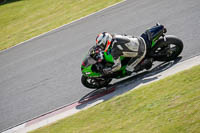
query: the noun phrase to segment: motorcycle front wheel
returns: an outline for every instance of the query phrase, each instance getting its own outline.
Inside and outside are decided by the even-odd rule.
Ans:
[[[82,75],[81,80],[82,84],[86,87],[90,89],[97,89],[108,86],[108,84],[113,80],[111,79],[97,78],[92,78]]]

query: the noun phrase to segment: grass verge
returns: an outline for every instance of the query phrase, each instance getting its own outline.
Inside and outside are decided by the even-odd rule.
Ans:
[[[7,0],[9,3],[0,5],[0,50],[8,48],[21,42],[43,33],[49,31],[62,25],[73,21],[77,19],[90,14],[113,4],[122,1],[120,0]]]
[[[164,79],[142,87],[118,97],[112,99],[89,109],[80,112],[74,115],[59,121],[53,124],[39,129],[32,132],[33,133],[119,133],[160,133],[198,133],[200,130],[200,66],[197,66],[190,69]]]

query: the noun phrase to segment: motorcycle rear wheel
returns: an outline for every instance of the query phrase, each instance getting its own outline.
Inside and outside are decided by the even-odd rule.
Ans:
[[[181,40],[174,36],[171,35],[167,35],[169,36],[166,36],[166,42],[163,38],[159,40],[158,41],[152,49],[151,52],[151,56],[155,59],[153,60],[160,61],[170,61],[176,59],[181,53],[183,49],[183,42]]]

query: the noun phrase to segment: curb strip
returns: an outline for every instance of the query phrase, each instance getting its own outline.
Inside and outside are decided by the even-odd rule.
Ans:
[[[126,92],[131,90],[132,91],[144,85],[157,81],[166,77],[174,74],[181,71],[192,68],[193,66],[200,65],[200,55],[195,57],[194,57],[184,61],[178,63],[172,67],[164,71],[154,75],[152,75],[157,77],[157,79],[147,83],[142,83],[135,87],[136,88],[128,89],[123,89],[127,87],[117,89],[118,87],[111,89],[111,91],[105,92],[104,93],[94,97],[85,102],[81,103],[80,102],[76,102],[68,106],[66,106],[53,112],[49,113],[20,125],[8,130],[3,132],[4,133],[26,133],[28,132],[47,125],[67,117],[72,115],[83,110],[87,109],[100,103],[107,100],[111,99],[112,97],[120,95],[125,93]]]

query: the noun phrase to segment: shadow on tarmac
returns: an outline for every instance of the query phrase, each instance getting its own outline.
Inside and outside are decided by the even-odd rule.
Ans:
[[[120,95],[131,90],[132,90],[140,85],[153,81],[157,80],[161,75],[158,74],[170,68],[176,64],[181,61],[182,57],[178,57],[177,59],[169,62],[159,63],[149,71],[143,71],[135,75],[119,81],[113,84],[111,84],[107,87],[95,90],[89,93],[82,97],[79,101],[80,105],[77,106],[76,109],[81,109],[87,106],[100,100],[100,101],[103,100],[104,101],[112,98],[113,97]]]
[[[8,4],[11,3],[20,1],[22,0],[0,0],[0,5]]]

